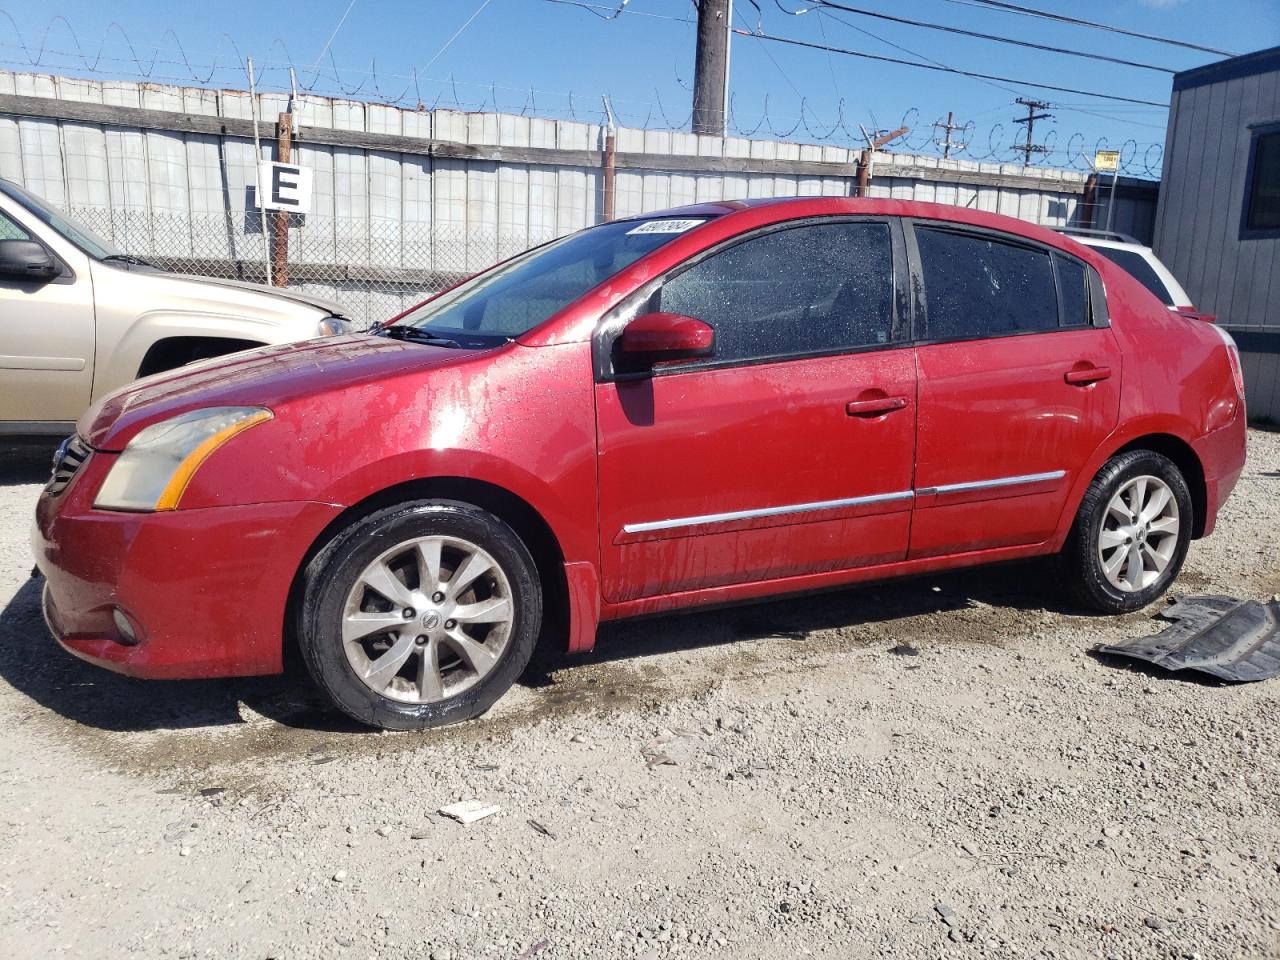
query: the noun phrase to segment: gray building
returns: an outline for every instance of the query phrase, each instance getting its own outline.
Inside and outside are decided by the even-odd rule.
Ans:
[[[1179,73],[1174,78],[1162,182],[1156,218],[1154,245],[1156,253],[1180,281],[1199,310],[1216,315],[1241,348],[1250,418],[1280,421],[1280,46]]]

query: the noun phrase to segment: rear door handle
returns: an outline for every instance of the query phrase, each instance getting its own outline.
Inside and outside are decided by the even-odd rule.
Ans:
[[[846,404],[846,412],[849,416],[870,417],[888,413],[903,409],[908,405],[908,399],[904,397],[884,397],[880,398],[862,401],[853,401]]]
[[[1066,384],[1083,386],[1109,379],[1111,375],[1111,369],[1107,367],[1092,367],[1083,369],[1075,369],[1067,371],[1064,377]]]

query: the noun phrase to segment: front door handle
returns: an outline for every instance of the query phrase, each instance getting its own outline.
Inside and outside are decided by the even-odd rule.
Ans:
[[[1066,372],[1064,379],[1067,384],[1084,386],[1110,378],[1112,373],[1110,367],[1090,367],[1079,369],[1073,369]]]
[[[908,405],[908,399],[904,397],[883,397],[875,399],[849,402],[846,406],[846,412],[849,416],[866,417],[873,417],[903,409]]]

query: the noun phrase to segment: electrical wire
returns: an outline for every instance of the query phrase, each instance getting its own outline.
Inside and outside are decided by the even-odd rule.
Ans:
[[[1169,104],[1074,88],[986,74],[937,65],[906,60],[821,44],[803,40],[759,32],[755,33],[735,29],[736,33],[758,36],[762,39],[789,45],[818,50],[828,50],[834,53],[882,62],[891,63],[974,78],[1079,95],[1118,102],[1168,108]]]
[[[484,0],[480,5],[471,15],[455,32],[435,54],[424,64],[422,69],[425,69],[435,62],[471,24],[490,4],[493,0]]]
[[[357,0],[350,0],[348,5],[315,61],[312,67],[317,67],[329,49],[345,22]]]
[[[823,8],[830,8],[857,15],[959,35],[1069,56],[1105,62],[1170,74],[1177,73],[1176,69],[1106,55],[1011,38],[928,21],[916,20],[850,6],[828,0],[815,0],[809,10],[819,10]]]
[[[985,7],[1011,13],[1040,18],[1071,25],[1090,28],[1169,45],[1227,57],[1233,57],[1239,55],[1232,52],[1176,39],[1138,32],[1107,24],[1086,20],[997,0],[947,0],[961,5]]]

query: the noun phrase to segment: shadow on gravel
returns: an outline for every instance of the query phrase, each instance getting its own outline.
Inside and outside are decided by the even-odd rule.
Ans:
[[[557,688],[582,703],[597,695],[593,668],[611,663],[728,644],[741,640],[778,636],[801,644],[812,631],[848,628],[970,608],[976,603],[1009,610],[1060,610],[1048,564],[1032,562],[871,585],[808,596],[602,625],[595,652],[584,656],[545,655],[537,657],[518,682],[533,689]],[[149,681],[124,677],[78,660],[59,647],[49,635],[40,611],[41,578],[27,581],[0,614],[0,674],[11,686],[44,707],[84,726],[119,732],[181,729],[242,724],[242,706],[283,726],[320,732],[369,733],[327,704],[298,664],[283,676],[199,681]],[[983,643],[1000,642],[983,624],[976,624],[968,631],[937,634],[937,624],[930,624],[927,637]]]
[[[143,731],[242,724],[240,702],[256,713],[284,725],[318,731],[368,732],[326,704],[306,676],[291,672],[282,676],[219,680],[151,681],[125,677],[81,661],[62,649],[50,636],[39,607],[43,578],[33,578],[24,584],[0,614],[0,676],[14,688],[42,706],[80,724],[109,731]]]
[[[594,651],[586,656],[537,659],[520,682],[535,687],[563,681],[566,672],[574,668],[771,637],[803,641],[811,632],[851,628],[875,622],[888,622],[970,608],[981,605],[1008,610],[1045,611],[1090,617],[1089,613],[1072,607],[1055,587],[1055,574],[1051,562],[1038,560],[841,588],[827,592],[602,624]],[[1001,639],[980,625],[963,633],[939,634],[931,626],[931,637],[942,640],[954,639],[980,643],[998,643]],[[559,671],[554,681],[549,672]]]
[[[1149,662],[1116,654],[1105,653],[1097,650],[1087,650],[1086,655],[1100,664],[1104,666],[1157,679],[1179,681],[1202,687],[1227,687],[1235,685],[1205,673],[1189,669],[1171,671]]]
[[[57,447],[58,441],[43,438],[17,441],[0,441],[0,486],[43,484],[49,479],[53,454]]]

